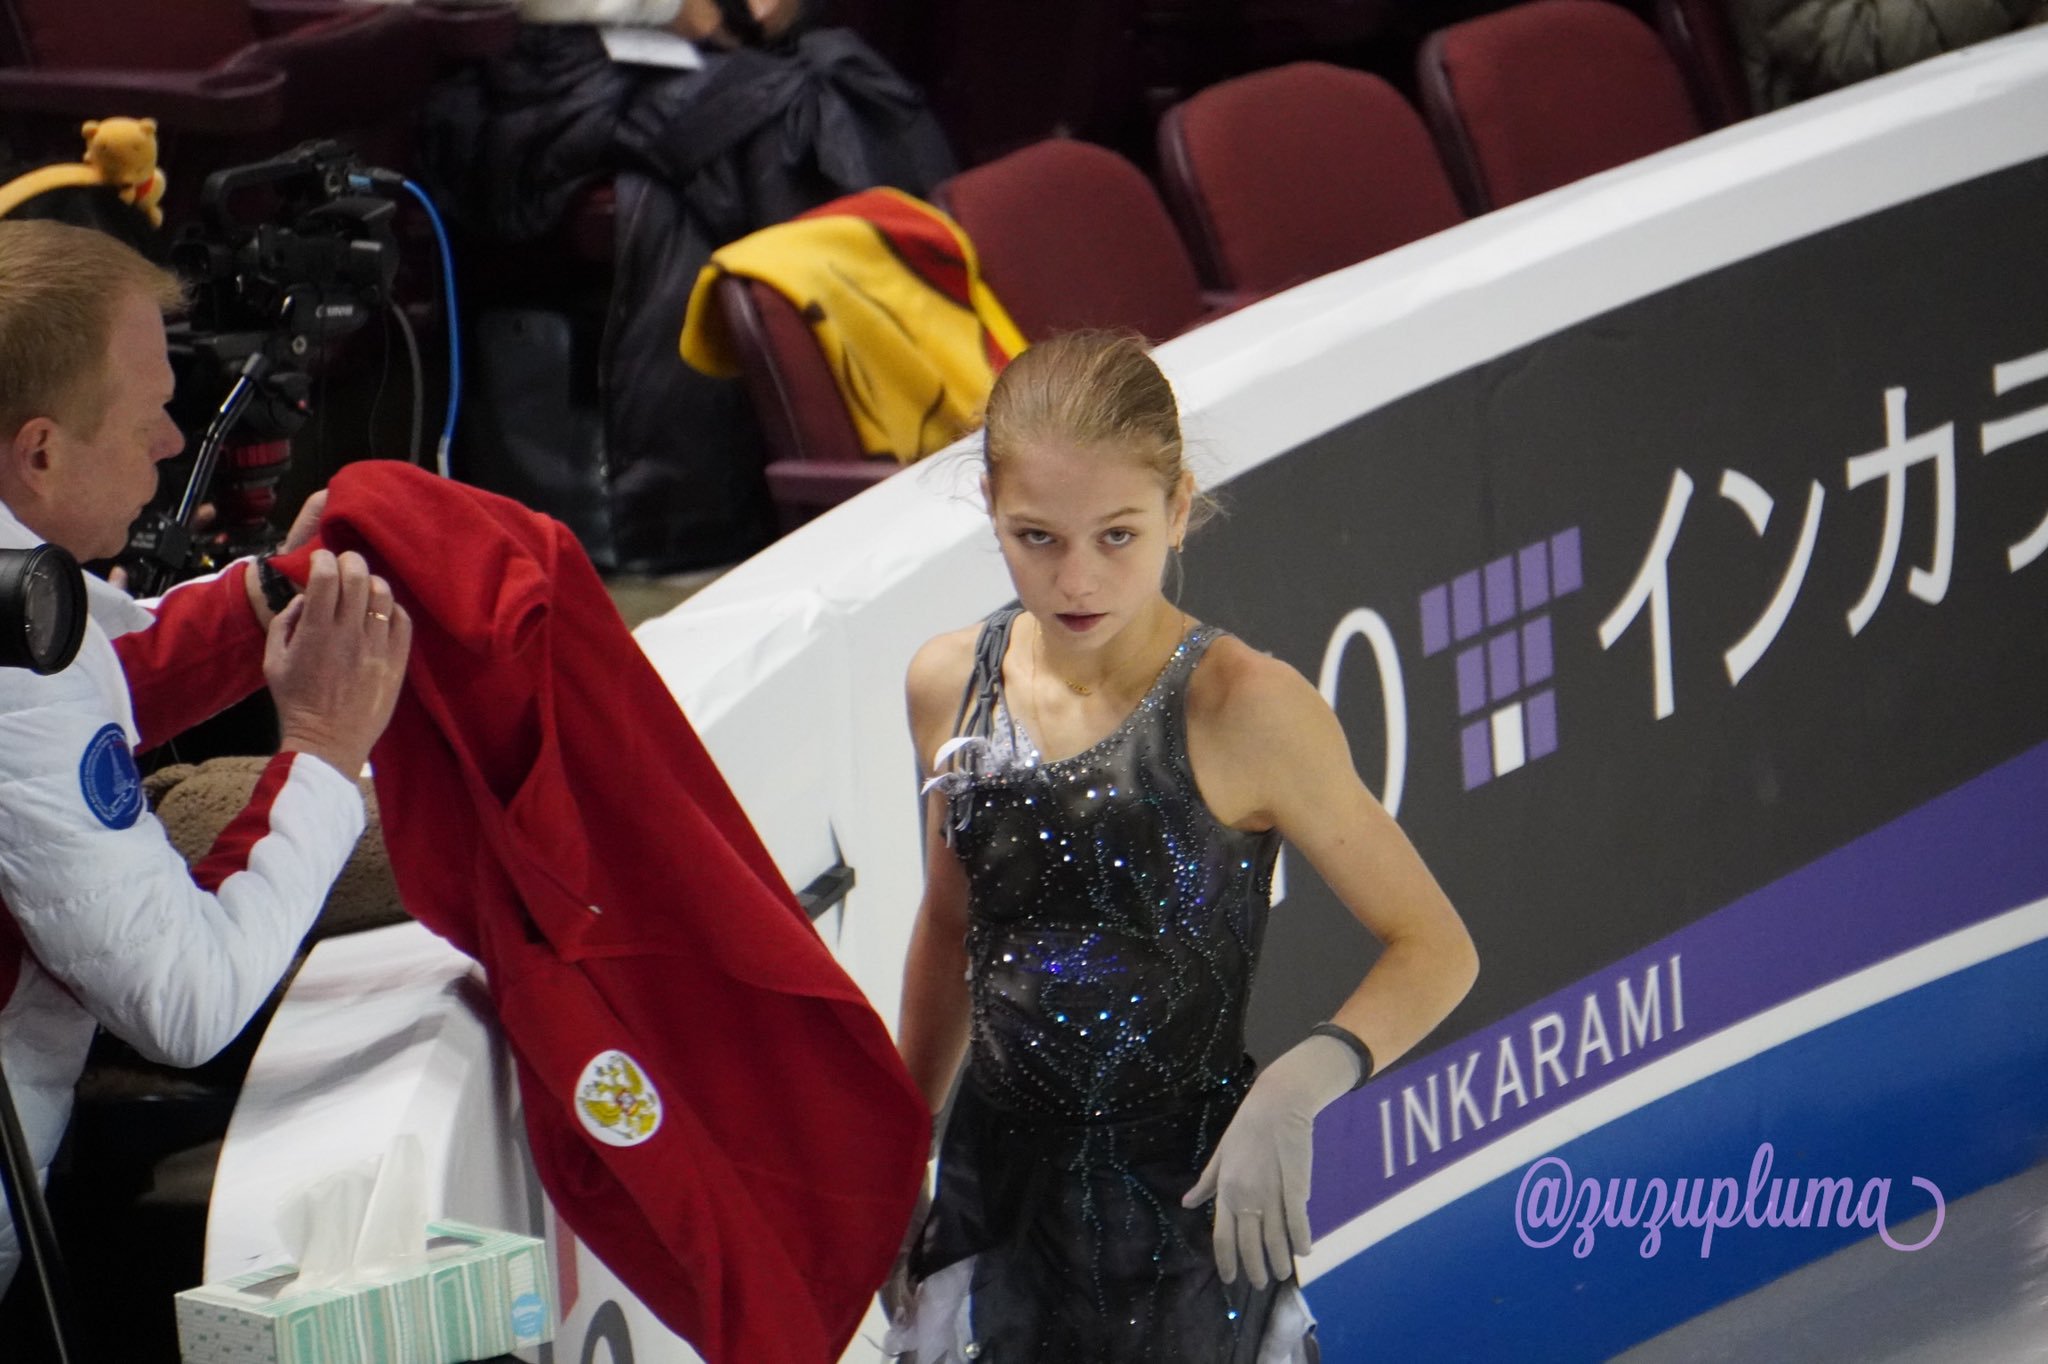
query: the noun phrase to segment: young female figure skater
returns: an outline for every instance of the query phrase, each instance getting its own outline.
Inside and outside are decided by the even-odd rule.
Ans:
[[[926,886],[908,958],[900,1031],[902,1054],[936,1114],[967,1061],[941,1147],[934,1203],[909,1253],[910,1294],[889,1346],[917,1364],[1170,1361],[1174,1364],[1268,1364],[1315,1359],[1312,1321],[1290,1275],[1306,1247],[1311,1128],[1318,1111],[1429,1034],[1471,986],[1477,959],[1462,923],[1399,828],[1359,781],[1335,715],[1296,670],[1185,614],[1162,593],[1163,570],[1187,531],[1195,496],[1171,388],[1134,337],[1081,333],[1034,345],[1007,368],[988,401],[984,491],[1021,608],[928,642],[908,670],[909,723],[928,781]],[[1252,1077],[1242,1027],[1280,838],[1291,841],[1386,950],[1325,1025]]]

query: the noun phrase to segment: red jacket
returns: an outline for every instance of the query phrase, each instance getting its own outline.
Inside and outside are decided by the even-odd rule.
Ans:
[[[372,762],[394,874],[408,910],[484,965],[502,1028],[516,1056],[531,1147],[543,1185],[566,1222],[648,1307],[715,1364],[831,1361],[841,1353],[891,1264],[923,1174],[930,1119],[881,1022],[823,946],[675,701],[631,638],[580,547],[565,528],[514,503],[392,462],[349,465],[333,480],[320,536],[328,548],[362,550],[416,622],[406,687]],[[302,580],[304,552],[279,566]]]

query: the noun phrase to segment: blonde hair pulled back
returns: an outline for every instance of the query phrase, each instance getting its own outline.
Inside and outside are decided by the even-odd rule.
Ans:
[[[1132,332],[1085,330],[1061,334],[1029,346],[999,374],[987,402],[983,442],[984,463],[993,490],[1004,465],[1025,447],[1044,441],[1058,441],[1086,448],[1109,448],[1133,456],[1155,474],[1170,500],[1188,473],[1178,409],[1172,387],[1150,355],[1144,339]],[[1213,509],[1212,499],[1197,491],[1189,524],[1199,524]]]

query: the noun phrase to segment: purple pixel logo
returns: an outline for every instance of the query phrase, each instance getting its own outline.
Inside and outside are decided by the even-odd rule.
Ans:
[[[1580,529],[1574,526],[1420,594],[1423,653],[1426,658],[1462,644],[1455,657],[1464,787],[1468,791],[1555,751],[1558,741],[1556,698],[1550,683],[1553,675],[1553,636],[1548,604],[1581,588]]]

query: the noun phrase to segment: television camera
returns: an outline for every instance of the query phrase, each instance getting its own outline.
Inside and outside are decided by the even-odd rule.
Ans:
[[[402,176],[363,166],[338,142],[319,140],[264,162],[222,170],[209,176],[202,190],[202,218],[172,249],[173,266],[194,286],[189,317],[170,328],[171,357],[179,379],[176,410],[189,435],[199,429],[184,490],[168,507],[151,506],[136,520],[120,562],[136,595],[154,596],[178,580],[214,569],[238,555],[273,548],[277,534],[270,524],[292,437],[310,414],[313,378],[328,350],[389,304],[398,266],[394,221]],[[196,521],[209,498],[217,508],[217,520],[202,533]]]

